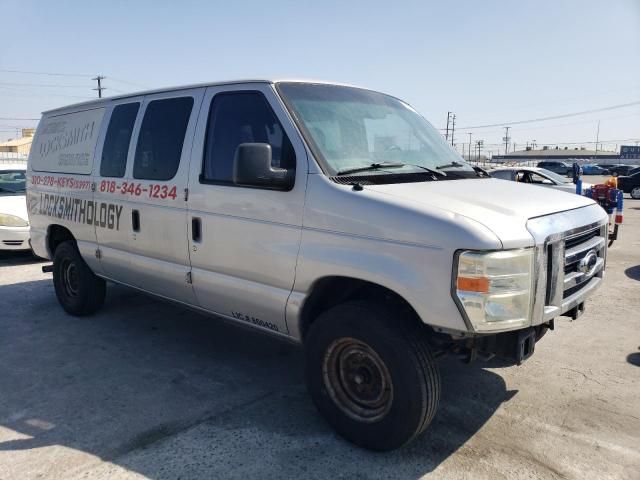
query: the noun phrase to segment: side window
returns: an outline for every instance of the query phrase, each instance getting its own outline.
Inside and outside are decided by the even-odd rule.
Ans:
[[[232,183],[234,155],[239,144],[246,143],[269,143],[272,150],[272,166],[289,169],[295,169],[295,154],[291,143],[265,97],[260,92],[234,92],[215,95],[211,103],[209,114],[203,163],[202,180],[220,183]]]
[[[168,180],[174,177],[178,169],[187,127],[194,101],[191,96],[150,101],[145,112],[138,139],[135,156],[133,174],[135,179],[162,180]]]
[[[139,108],[139,103],[131,103],[116,106],[113,111],[107,131],[103,148],[100,169],[100,176],[105,177],[123,177],[125,173],[127,157],[134,124]]]
[[[549,179],[543,176],[533,172],[531,172],[530,175],[531,183],[535,183],[539,184],[548,183],[546,184],[552,183]]]
[[[496,171],[491,173],[491,176],[495,178],[507,180],[511,180],[512,178],[512,171],[506,170],[502,170],[504,171]]]

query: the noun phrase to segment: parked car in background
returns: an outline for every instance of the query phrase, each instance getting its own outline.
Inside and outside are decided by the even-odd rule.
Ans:
[[[26,166],[9,164],[0,166],[0,250],[30,250],[29,239],[29,226],[26,202]]]
[[[624,175],[628,174],[630,170],[634,169],[636,167],[633,165],[626,165],[620,164],[614,165],[602,164],[598,164],[598,166],[604,169],[609,171],[610,174]]]
[[[576,193],[576,188],[571,179],[548,170],[535,167],[512,167],[510,168],[501,168],[495,169],[489,173],[494,178],[509,180],[524,183],[538,185],[552,188],[570,193]],[[583,188],[589,188],[592,184],[583,183]]]
[[[631,175],[627,176],[618,176],[618,188],[625,193],[629,193],[633,199],[640,199],[640,167],[636,172]]]
[[[598,165],[594,164],[584,164],[580,167],[582,167],[583,173],[585,175],[606,175],[610,174],[610,170],[608,169],[603,168]]]
[[[537,168],[542,168],[561,175],[571,175],[572,171],[572,167],[571,165],[561,161],[542,161],[537,164]]]

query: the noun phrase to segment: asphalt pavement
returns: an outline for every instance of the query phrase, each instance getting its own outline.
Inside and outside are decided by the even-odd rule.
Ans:
[[[521,366],[504,368],[497,362],[466,364],[451,358],[441,360],[443,395],[438,414],[426,433],[410,446],[390,453],[373,453],[356,447],[338,437],[316,412],[304,388],[301,351],[293,345],[161,302],[120,286],[109,286],[105,308],[93,317],[75,318],[63,313],[55,298],[50,274],[41,273],[42,262],[29,255],[0,254],[0,479],[260,478],[439,479],[640,479],[640,201],[627,200],[622,236],[609,251],[605,284],[588,303],[585,315],[575,322],[564,319],[537,344],[535,355]]]

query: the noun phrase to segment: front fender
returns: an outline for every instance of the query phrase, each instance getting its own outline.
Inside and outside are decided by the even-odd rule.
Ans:
[[[379,239],[307,228],[303,230],[294,288],[287,304],[286,319],[290,334],[301,339],[301,311],[317,280],[331,276],[338,276],[362,280],[385,287],[403,298],[417,313],[423,322],[435,328],[466,332],[466,325],[450,295],[452,263],[454,250],[442,247],[433,247],[402,242]]]

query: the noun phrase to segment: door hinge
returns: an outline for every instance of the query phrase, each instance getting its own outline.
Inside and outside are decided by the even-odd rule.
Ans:
[[[190,189],[186,188],[184,190],[184,201],[188,201],[189,194],[189,190]]]
[[[192,276],[191,272],[187,272],[185,278],[187,284],[192,284]]]
[[[95,250],[95,256],[97,259],[101,259],[102,255],[102,253],[100,249],[99,248]]]

